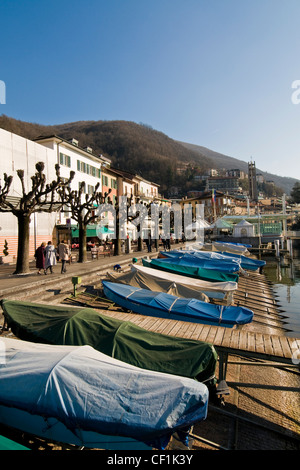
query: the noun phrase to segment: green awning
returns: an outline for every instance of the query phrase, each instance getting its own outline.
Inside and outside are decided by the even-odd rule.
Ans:
[[[97,237],[97,229],[96,231],[97,225],[89,225],[87,226],[86,235],[88,237]],[[78,238],[79,236],[79,231],[78,227],[74,226],[71,229],[72,238]]]
[[[96,224],[94,225],[89,225],[87,226],[86,235],[88,237],[97,237],[98,235],[98,233],[105,234],[110,234],[115,232],[105,226],[103,227],[98,227],[98,231],[97,229],[97,225]],[[79,230],[77,226],[72,226],[71,229],[72,238],[78,238],[79,236]]]

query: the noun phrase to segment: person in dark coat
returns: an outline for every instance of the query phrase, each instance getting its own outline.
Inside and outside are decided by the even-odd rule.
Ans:
[[[38,268],[38,270],[37,274],[40,275],[41,275],[41,269],[45,272],[45,243],[43,242],[36,250],[34,255],[36,259],[36,268]]]

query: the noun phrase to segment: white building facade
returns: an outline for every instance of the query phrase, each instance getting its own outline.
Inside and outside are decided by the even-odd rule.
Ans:
[[[44,171],[47,184],[56,179],[55,166],[58,162],[60,166],[60,173],[62,177],[68,179],[72,170],[76,173],[70,188],[78,190],[80,181],[85,183],[85,193],[91,193],[99,181],[101,191],[101,157],[94,154],[91,148],[84,149],[80,148],[76,139],[69,142],[55,135],[39,138],[32,141],[2,129],[0,129],[0,180],[3,187],[4,183],[4,173],[13,176],[13,181],[10,189],[9,196],[22,197],[21,183],[17,173],[18,169],[24,169],[24,178],[26,191],[31,189],[31,178],[36,172],[35,164],[44,161],[45,167]],[[42,212],[32,214],[30,226],[30,257],[34,254],[35,249],[43,242],[47,243],[50,239],[54,243],[58,243],[57,227],[67,225],[69,215],[67,212],[47,214]],[[17,256],[18,229],[17,219],[13,214],[0,212],[0,255],[2,257],[5,241],[7,241],[9,255]]]

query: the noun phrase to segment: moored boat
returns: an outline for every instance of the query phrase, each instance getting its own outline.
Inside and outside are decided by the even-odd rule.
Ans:
[[[159,256],[167,258],[176,258],[188,253],[191,256],[202,259],[209,259],[218,260],[221,262],[230,260],[239,264],[242,269],[253,270],[260,269],[266,265],[266,261],[252,258],[242,255],[232,253],[224,252],[207,251],[195,250],[185,251],[173,250],[169,252],[160,252]]]
[[[3,338],[1,342],[0,355],[0,423],[46,439],[90,448],[138,450],[139,449],[164,448],[170,437],[175,431],[185,429],[206,418],[207,412],[208,390],[205,385],[192,379],[141,369],[109,357],[88,346],[56,346],[26,342],[16,339]]]
[[[227,306],[212,304],[193,299],[187,299],[160,292],[155,292],[123,284],[112,283],[107,281],[102,281],[104,293],[108,298],[124,308],[143,315],[172,319],[174,320],[222,326],[231,328],[238,325],[242,325],[251,322],[253,318],[253,313],[250,309],[243,307]]]
[[[217,251],[223,251],[231,253],[246,255],[249,255],[249,251],[248,249],[251,245],[242,244],[238,243],[231,242],[213,241],[212,244],[213,248]]]
[[[182,297],[190,297],[205,301],[209,298],[223,300],[227,300],[227,304],[232,303],[234,293],[239,285],[235,282],[230,281],[220,282],[211,282],[199,279],[189,277],[173,273],[134,264],[129,273],[124,273],[108,272],[107,275],[112,282],[116,282],[128,284],[138,287],[144,288],[155,291],[162,291]]]
[[[127,363],[144,369],[192,378],[210,385],[215,384],[215,374],[217,355],[213,345],[205,342],[174,337],[145,330],[129,321],[124,321],[106,316],[92,308],[49,305],[11,300],[2,300],[3,313],[8,326],[15,335],[22,340],[57,345],[90,345],[95,349],[109,356]]]
[[[174,259],[170,258],[168,259],[160,258],[148,260],[144,258],[142,260],[143,266],[166,271],[186,276],[204,280],[211,282],[228,282],[226,281],[238,282],[239,274],[215,269],[209,269],[201,267],[196,262],[187,264],[183,262],[181,263]]]
[[[161,252],[165,258],[158,257],[157,260],[163,259],[165,262],[165,259],[173,259],[177,265],[191,266],[195,266],[203,269],[210,270],[217,270],[218,272],[233,273],[237,273],[240,269],[240,265],[238,260],[234,260],[227,258],[203,258],[194,256],[193,253],[187,252],[181,252],[172,251],[168,252]]]

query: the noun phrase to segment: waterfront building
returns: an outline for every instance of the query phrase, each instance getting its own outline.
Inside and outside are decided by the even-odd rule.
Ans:
[[[63,178],[68,179],[72,170],[76,173],[70,187],[77,190],[81,181],[85,182],[84,193],[91,193],[98,181],[101,189],[101,167],[104,161],[102,157],[97,155],[89,148],[80,148],[77,140],[68,141],[56,135],[44,136],[39,137],[33,141],[4,130],[0,128],[0,150],[1,154],[0,167],[0,177],[5,173],[14,177],[9,194],[9,198],[20,198],[22,194],[21,182],[17,175],[17,169],[24,169],[24,179],[26,191],[31,190],[31,177],[36,173],[35,164],[44,161],[45,167],[46,184],[56,179],[55,168],[56,163],[60,164],[60,173]],[[64,211],[50,213],[36,212],[31,216],[30,232],[29,255],[33,256],[36,248],[43,242],[50,240],[56,243],[63,238],[68,239],[70,243],[72,238],[70,230],[72,223],[69,212],[64,207]],[[18,230],[17,218],[10,212],[0,213],[0,256],[6,239],[9,253],[12,257],[17,255]]]
[[[78,190],[81,182],[84,182],[83,197],[93,192],[99,182],[98,190],[104,194],[110,192],[108,196],[114,207],[118,196],[124,196],[131,197],[133,203],[138,201],[144,204],[161,201],[158,184],[149,181],[138,175],[112,167],[110,159],[102,155],[98,155],[89,147],[81,148],[77,139],[66,140],[57,135],[40,136],[33,140],[27,139],[0,128],[0,150],[1,154],[0,167],[0,179],[5,173],[14,177],[8,197],[17,199],[21,197],[22,193],[21,183],[17,175],[17,169],[23,169],[26,191],[31,190],[31,177],[36,173],[35,164],[43,161],[45,165],[46,184],[56,179],[55,164],[60,164],[60,176],[67,180],[70,175],[70,171],[74,171],[75,175],[71,183],[71,190]],[[36,248],[43,242],[50,240],[56,245],[63,238],[71,245],[73,241],[78,241],[77,221],[72,220],[70,210],[66,206],[59,212],[48,213],[37,212],[32,215],[30,229],[29,256],[33,256]],[[10,212],[0,213],[0,256],[2,256],[5,243],[7,242],[9,254],[14,258],[17,254],[18,232],[17,218]],[[103,230],[102,239],[110,238],[112,232],[113,222],[112,212],[106,211],[100,217]],[[95,241],[100,238],[95,224],[87,227],[87,238]],[[133,239],[135,235],[131,224],[130,234]],[[98,214],[98,209],[95,205],[94,213]],[[104,202],[109,202],[107,197]]]

